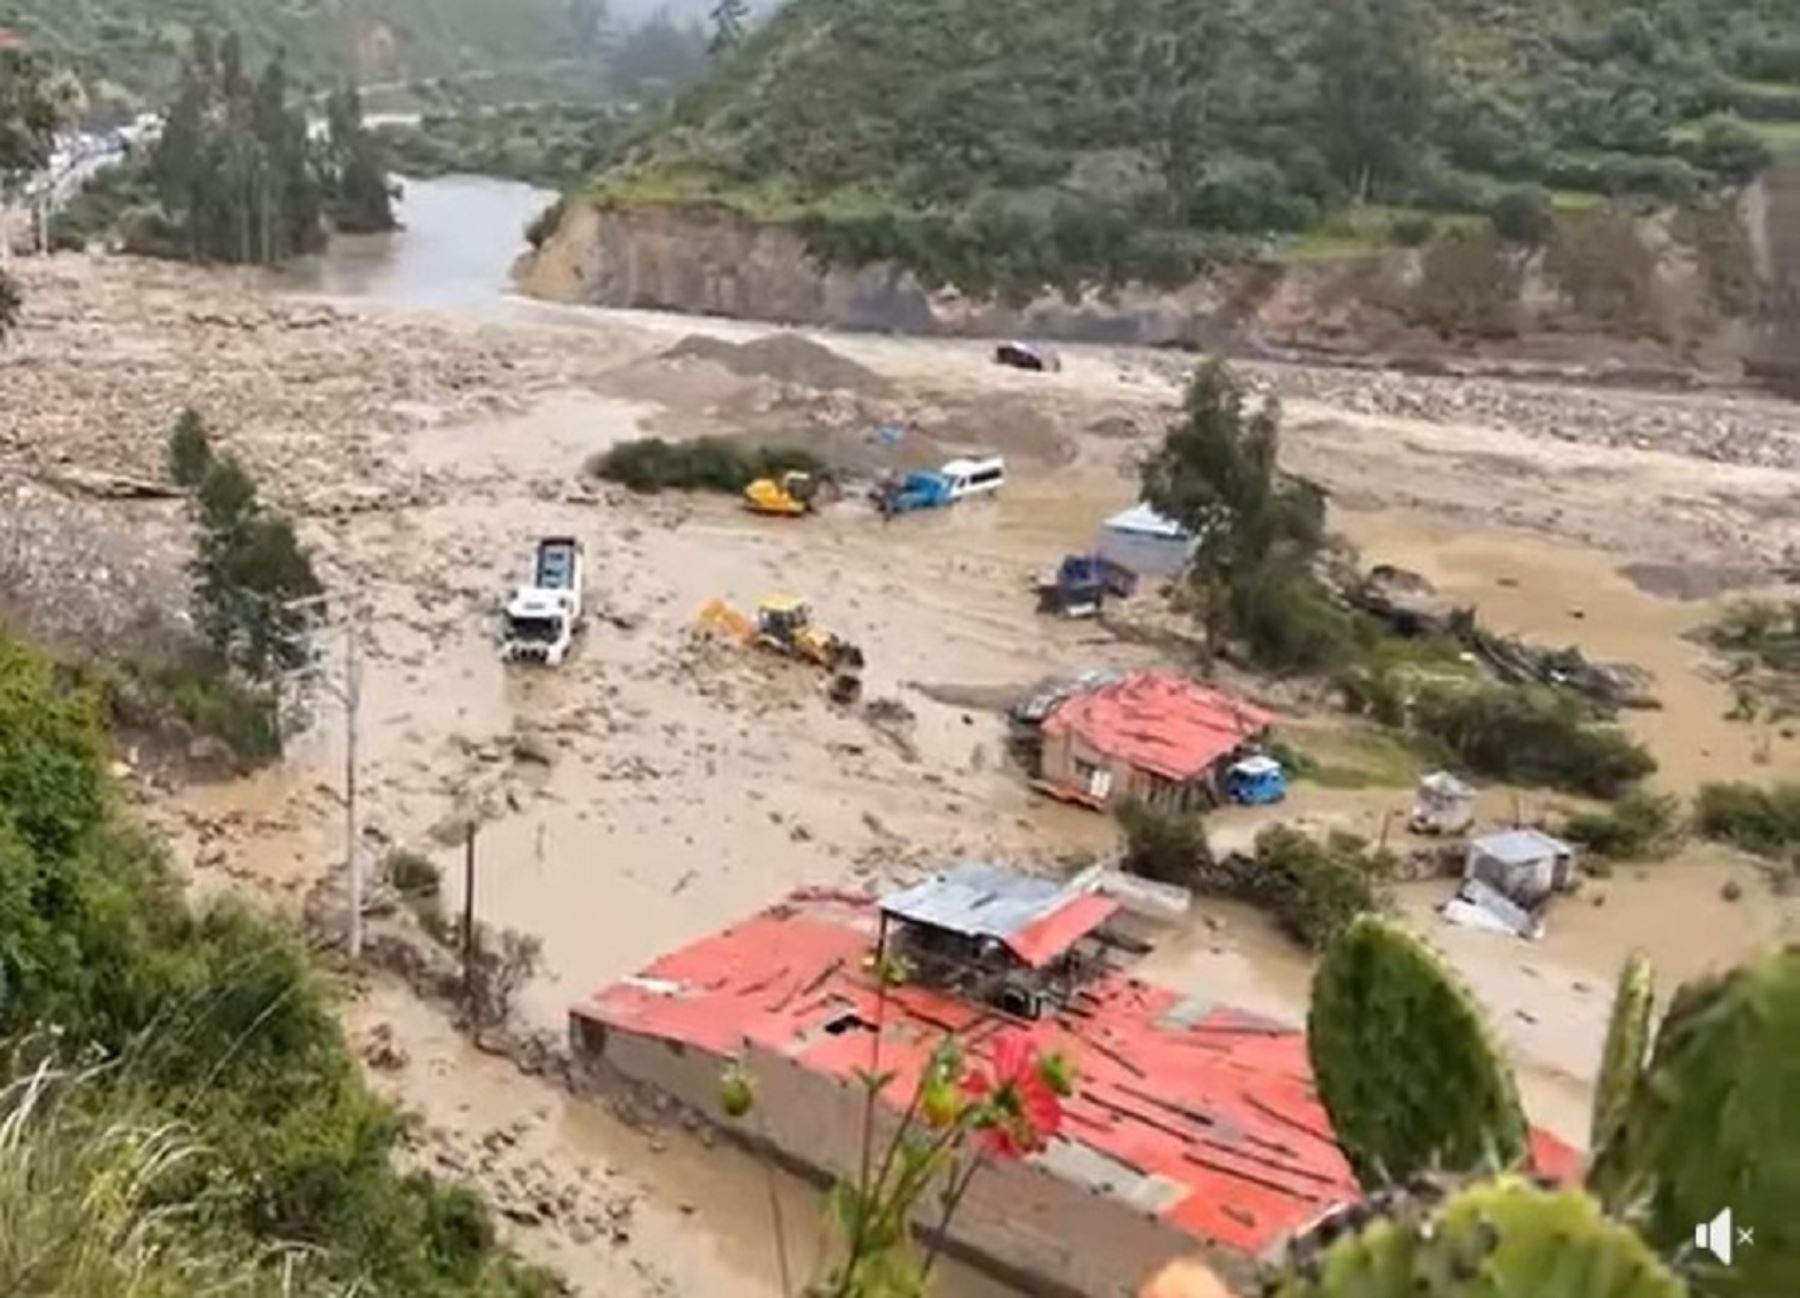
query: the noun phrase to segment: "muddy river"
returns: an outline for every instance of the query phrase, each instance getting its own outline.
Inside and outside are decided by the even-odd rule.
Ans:
[[[896,387],[929,383],[933,403],[968,406],[984,439],[1003,439],[1017,473],[1002,499],[884,526],[850,503],[800,523],[751,519],[724,500],[616,500],[572,484],[583,458],[625,436],[731,428],[735,410],[780,420],[791,393],[653,355],[682,334],[742,339],[769,331],[753,324],[537,306],[505,291],[526,223],[552,196],[519,184],[458,177],[408,184],[398,235],[345,241],[292,276],[293,291],[391,311],[457,316],[479,327],[554,323],[630,331],[637,356],[588,387],[533,393],[527,408],[469,422],[432,421],[406,440],[396,476],[442,487],[423,504],[335,521],[319,541],[371,606],[362,743],[366,852],[417,847],[443,866],[451,906],[460,904],[460,852],[433,835],[453,813],[479,806],[477,909],[484,920],[541,936],[545,968],[523,997],[528,1019],[555,1031],[570,1000],[807,883],[885,886],[945,860],[1078,861],[1114,848],[1109,821],[1031,798],[1006,762],[999,716],[942,702],[945,684],[976,693],[1070,668],[1147,659],[1096,627],[1040,620],[1024,595],[1032,573],[1092,538],[1097,521],[1133,499],[1132,444],[1083,430],[1113,406],[1165,410],[1175,391],[1145,358],[1074,348],[1063,374],[1037,379],[993,370],[978,343],[839,337],[828,342]],[[551,1167],[643,1187],[628,1246],[522,1231],[519,1241],[594,1293],[774,1293],[761,1171],[678,1132],[651,1135],[473,1052],[409,999],[379,987],[350,1013],[354,1024],[389,1023],[406,1041],[413,1063],[380,1083],[441,1128],[500,1126],[522,1110],[548,1114],[527,1143]],[[1433,914],[1446,885],[1408,886],[1400,906],[1458,964],[1514,1050],[1533,1117],[1580,1143],[1611,976],[1624,952],[1641,945],[1658,957],[1663,987],[1796,929],[1796,912],[1743,863],[1696,848],[1560,904],[1541,944],[1446,928]],[[1683,637],[1713,606],[1658,600],[1616,575],[1619,557],[1368,497],[1333,515],[1367,558],[1421,571],[1496,628],[1642,663],[1655,672],[1664,708],[1627,720],[1660,758],[1665,788],[1800,767],[1796,741],[1721,720],[1731,700],[1701,652]],[[326,715],[280,772],[187,795],[195,814],[257,825],[237,846],[249,873],[293,894],[341,855],[341,727]],[[870,696],[897,699],[913,719],[897,734],[823,707],[812,677],[694,641],[695,613],[714,596],[745,606],[778,589],[808,595],[820,622],[865,646]],[[1147,977],[1299,1023],[1310,965],[1256,913],[1205,903],[1145,963]],[[585,538],[595,616],[574,659],[558,673],[508,673],[493,655],[492,611],[538,535],[566,529]],[[1278,813],[1375,833],[1409,801],[1404,789],[1301,789]],[[1543,797],[1492,790],[1481,809],[1491,819],[1545,808]],[[782,1180],[777,1192],[811,1240],[817,1205],[809,1189]],[[1001,1291],[959,1270],[944,1291],[962,1298]],[[1066,396],[1070,422],[1049,438],[1041,403]],[[1249,833],[1267,812],[1232,812],[1224,828]]]

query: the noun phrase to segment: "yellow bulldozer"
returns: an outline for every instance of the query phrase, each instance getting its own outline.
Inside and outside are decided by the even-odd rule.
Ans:
[[[811,473],[791,471],[778,478],[761,478],[749,484],[744,493],[745,507],[756,514],[795,517],[812,512],[818,504],[820,483]]]
[[[812,624],[810,606],[797,596],[777,595],[763,599],[752,619],[722,600],[714,600],[703,609],[699,620],[702,627],[744,644],[754,644],[787,657],[812,664],[833,673],[830,692],[835,702],[853,702],[860,694],[864,654],[856,644]]]

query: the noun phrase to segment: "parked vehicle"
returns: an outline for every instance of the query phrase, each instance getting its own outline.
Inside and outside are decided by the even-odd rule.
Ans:
[[[942,506],[973,496],[998,492],[1005,482],[1005,466],[1002,456],[950,460],[937,471],[919,470],[907,473],[903,478],[887,477],[876,484],[870,496],[879,511],[889,515]]]
[[[1241,805],[1269,805],[1283,801],[1287,793],[1287,776],[1281,764],[1273,758],[1262,754],[1240,759],[1228,768],[1225,781],[1226,792],[1231,802]]]
[[[996,363],[1010,367],[1036,372],[1059,371],[1061,367],[1060,358],[1054,350],[1042,345],[1010,341],[1001,343],[996,347],[994,357]]]
[[[530,584],[517,589],[505,607],[501,656],[507,661],[532,661],[555,667],[565,659],[583,617],[584,553],[580,541],[571,537],[547,537],[537,542]]]
[[[783,475],[779,480],[771,478],[759,479],[749,484],[744,493],[745,506],[752,512],[769,515],[795,517],[811,512],[816,506],[820,484],[810,473],[792,471]]]
[[[950,500],[954,501],[977,495],[997,493],[1005,484],[1005,465],[1002,456],[950,460],[940,469],[940,474],[949,481]]]
[[[1097,553],[1065,555],[1054,578],[1038,585],[1039,611],[1074,618],[1098,616],[1108,597],[1125,598],[1135,593],[1138,580],[1136,574]]]

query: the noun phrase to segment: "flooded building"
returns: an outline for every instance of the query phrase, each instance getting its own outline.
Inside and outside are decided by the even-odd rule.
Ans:
[[[1163,515],[1146,503],[1140,503],[1106,519],[1095,544],[1096,553],[1141,577],[1172,578],[1179,576],[1187,569],[1196,546],[1195,537],[1179,523]]]
[[[1056,796],[1101,809],[1132,799],[1173,808],[1204,807],[1225,800],[1224,773],[1267,733],[1272,715],[1239,699],[1165,671],[1141,671],[1060,698],[1040,723],[1037,754],[1039,787]]]
[[[947,1241],[956,1253],[1034,1294],[1127,1296],[1152,1269],[1173,1257],[1202,1254],[1225,1276],[1248,1284],[1257,1260],[1360,1193],[1312,1087],[1303,1034],[1276,1021],[1144,983],[1109,962],[1104,927],[1117,904],[1082,885],[1026,878],[987,866],[962,866],[878,901],[830,892],[808,891],[666,957],[570,1009],[576,1056],[605,1073],[659,1089],[716,1119],[721,1072],[735,1059],[754,1080],[757,1122],[743,1131],[804,1172],[827,1176],[855,1173],[862,1139],[864,1069],[895,1074],[883,1097],[876,1139],[886,1140],[944,1034],[957,1034],[971,1060],[983,1061],[1002,1032],[1025,1029],[1039,1049],[1065,1053],[1079,1072],[1059,1133],[1036,1155],[987,1167],[973,1182]],[[1534,1135],[1534,1156],[1541,1169],[1566,1175],[1574,1156],[1550,1137]],[[913,973],[884,992],[874,973],[876,952],[904,956]]]

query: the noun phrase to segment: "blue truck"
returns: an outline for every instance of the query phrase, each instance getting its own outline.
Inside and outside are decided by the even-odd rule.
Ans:
[[[1053,580],[1042,583],[1038,586],[1039,611],[1074,618],[1098,616],[1107,597],[1125,598],[1135,593],[1138,579],[1136,574],[1099,554],[1083,553],[1064,556]]]
[[[946,505],[953,499],[952,480],[944,474],[931,471],[911,471],[899,480],[881,484],[874,495],[877,507],[883,514],[897,514]]]

